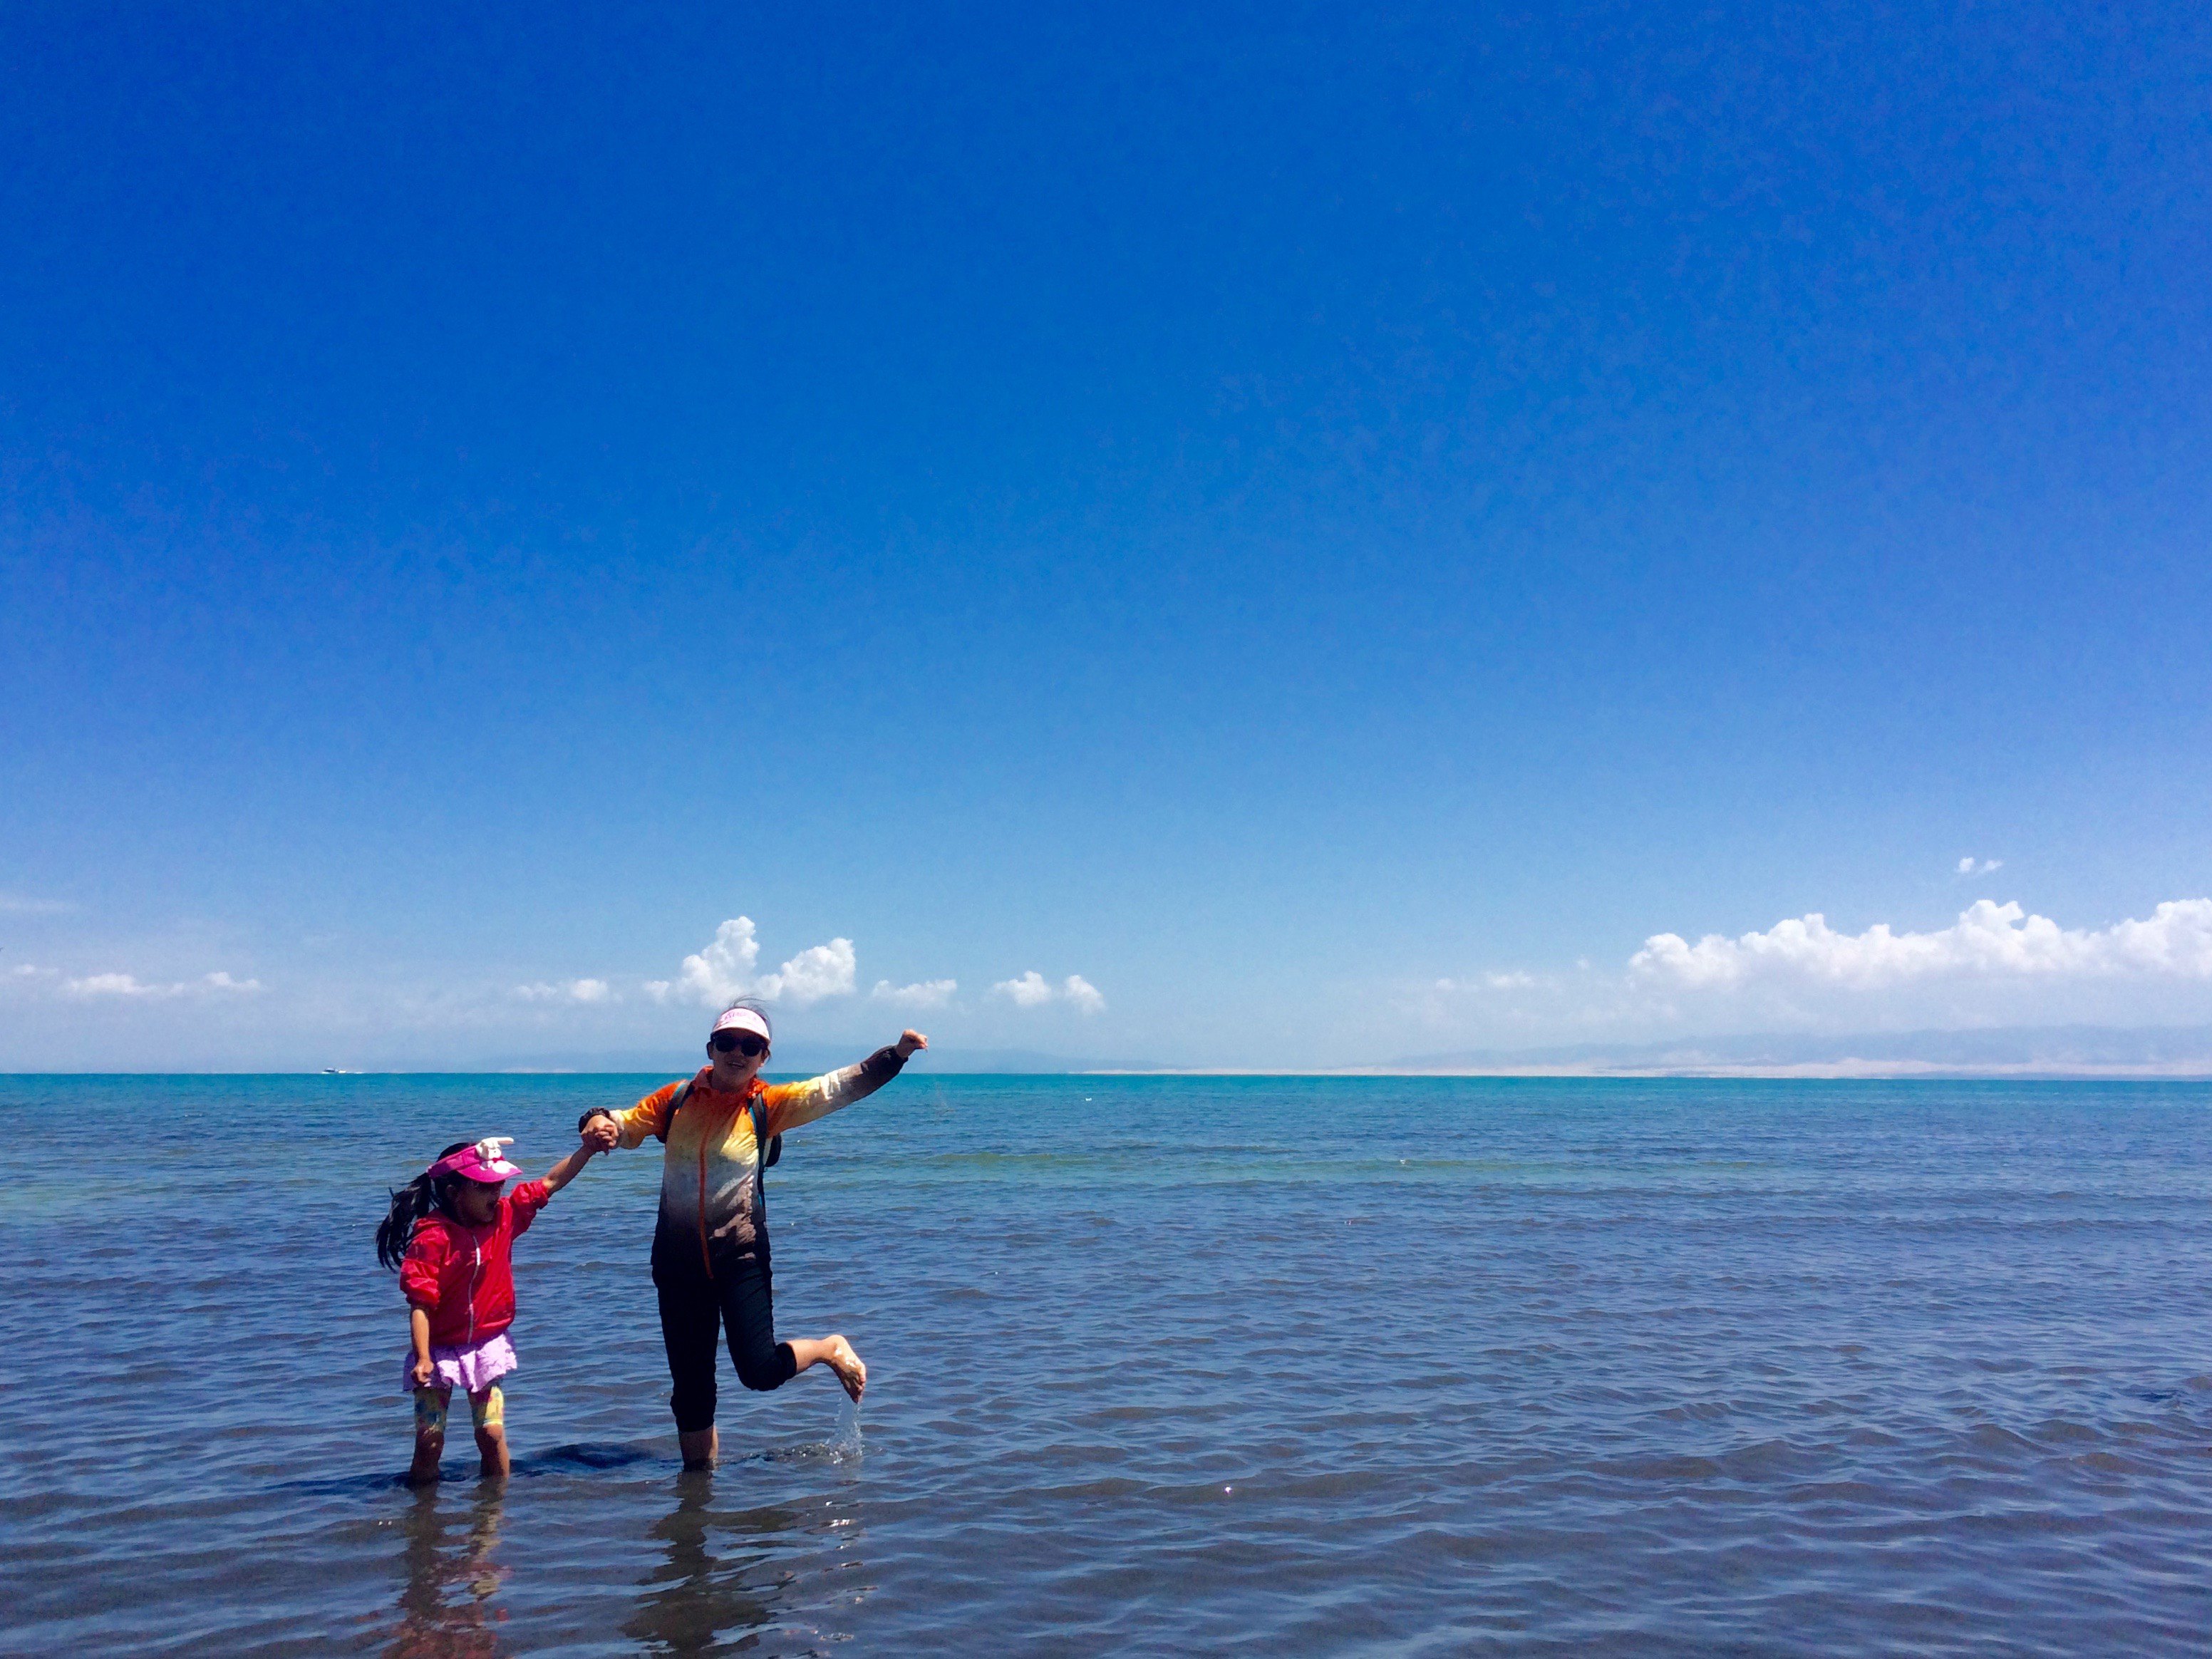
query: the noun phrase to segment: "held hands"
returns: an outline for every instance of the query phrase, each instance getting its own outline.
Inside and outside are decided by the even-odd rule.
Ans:
[[[902,1060],[910,1059],[915,1053],[928,1047],[928,1041],[925,1036],[911,1029],[904,1031],[896,1045],[896,1051]]]
[[[580,1145],[588,1155],[611,1152],[619,1141],[619,1130],[613,1115],[600,1110],[590,1115],[580,1127]]]

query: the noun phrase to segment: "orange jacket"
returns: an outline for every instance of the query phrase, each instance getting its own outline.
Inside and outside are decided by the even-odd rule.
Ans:
[[[867,1096],[897,1075],[905,1062],[894,1047],[885,1047],[859,1063],[800,1083],[764,1084],[756,1078],[746,1091],[729,1094],[713,1086],[711,1067],[701,1068],[672,1119],[670,1105],[684,1085],[672,1082],[616,1115],[623,1147],[637,1147],[650,1135],[665,1140],[664,1173],[653,1254],[655,1269],[702,1267],[711,1277],[717,1259],[768,1255],[766,1224],[758,1176],[760,1152],[749,1103],[757,1097],[771,1137],[829,1115]]]

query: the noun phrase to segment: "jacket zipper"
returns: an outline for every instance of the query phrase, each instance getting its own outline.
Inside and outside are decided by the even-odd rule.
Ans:
[[[469,1288],[468,1299],[467,1346],[473,1346],[476,1325],[475,1314],[475,1297],[483,1263],[481,1243],[471,1228],[471,1241],[475,1256]]]

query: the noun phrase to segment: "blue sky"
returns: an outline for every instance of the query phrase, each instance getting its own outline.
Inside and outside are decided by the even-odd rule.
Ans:
[[[791,1042],[871,1044],[914,1018],[953,1057],[994,1048],[1196,1065],[1340,1065],[1454,1049],[1742,1030],[2212,1021],[2207,623],[2212,606],[2212,155],[2203,8],[1665,8],[1500,9],[713,9],[619,19],[591,9],[14,7],[0,24],[15,82],[0,135],[0,1066],[452,1065],[690,1050],[715,994],[769,980]]]

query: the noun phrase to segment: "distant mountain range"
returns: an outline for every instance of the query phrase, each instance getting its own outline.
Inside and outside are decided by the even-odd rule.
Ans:
[[[1798,1033],[1696,1036],[1660,1042],[1453,1051],[1338,1067],[1194,1066],[1015,1049],[965,1049],[949,1044],[932,1051],[922,1067],[935,1074],[1250,1074],[1570,1076],[2042,1077],[2212,1079],[2212,1026],[2129,1029],[2075,1026],[1871,1033],[1837,1036]],[[594,1073],[665,1079],[684,1075],[704,1059],[675,1048],[599,1053],[535,1053],[454,1066],[455,1071]],[[862,1053],[844,1046],[797,1044],[776,1053],[771,1075],[812,1075],[854,1061]],[[439,1070],[417,1064],[400,1070]]]
[[[539,1054],[493,1059],[466,1070],[678,1077],[704,1063],[704,1054],[685,1054],[678,1050],[642,1050],[590,1054]],[[965,1049],[945,1048],[933,1049],[923,1064],[933,1073],[1061,1074],[1117,1070],[1151,1072],[1173,1068],[1017,1049]],[[811,1077],[865,1058],[866,1049],[801,1044],[775,1050],[769,1075]]]
[[[1920,1031],[1831,1036],[1790,1033],[1699,1037],[1640,1044],[1595,1044],[1515,1050],[1479,1050],[1410,1057],[1352,1072],[1397,1074],[1695,1076],[1948,1076],[2212,1078],[2212,1027],[2120,1029],[2078,1026]]]

